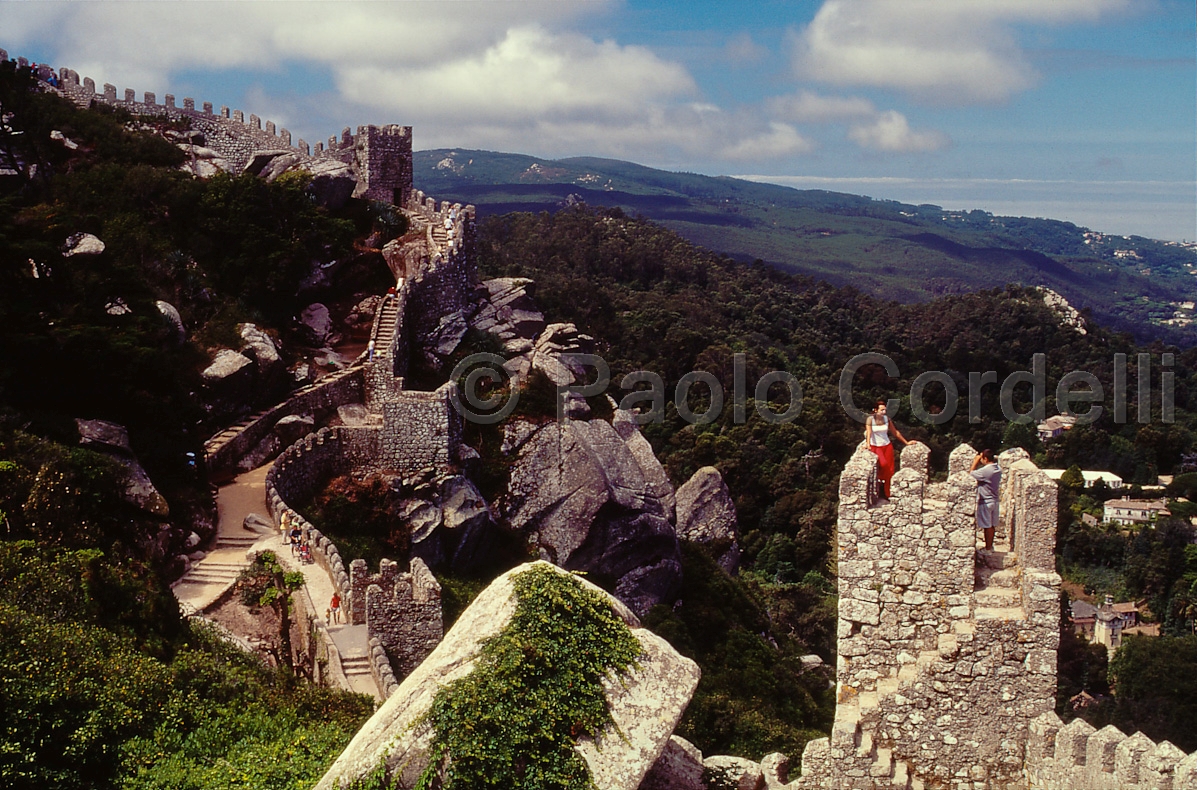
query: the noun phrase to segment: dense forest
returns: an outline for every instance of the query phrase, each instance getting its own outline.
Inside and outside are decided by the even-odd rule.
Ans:
[[[196,521],[211,517],[211,489],[185,460],[227,419],[204,409],[199,374],[216,348],[237,344],[236,325],[253,321],[277,336],[290,362],[303,350],[292,319],[318,286],[329,300],[385,290],[390,279],[372,244],[395,221],[384,207],[356,201],[334,213],[312,203],[302,178],[194,177],[177,169],[183,154],[162,137],[178,124],[101,109],[85,111],[35,89],[30,75],[8,62],[0,68],[0,350],[0,785],[16,788],[295,788],[311,786],[371,710],[368,699],[312,686],[284,669],[271,669],[181,616],[168,588],[171,558]],[[613,373],[610,394],[619,401],[621,376],[636,369],[660,373],[670,391],[688,370],[708,370],[731,389],[734,353],[745,354],[748,383],[773,370],[788,370],[802,385],[800,418],[778,426],[759,417],[750,393],[745,423],[737,424],[730,408],[709,424],[690,425],[668,397],[663,420],[644,429],[675,484],[704,465],[718,466],[736,501],[745,555],[741,575],[727,576],[701,547],[685,545],[682,605],[655,609],[647,623],[703,667],[703,681],[680,729],[705,751],[760,756],[777,748],[794,755],[829,728],[832,704],[824,676],[803,672],[799,657],[812,652],[834,663],[835,581],[833,542],[838,473],[862,435],[838,402],[837,385],[846,360],[867,350],[886,353],[902,372],[890,380],[875,365],[859,371],[852,386],[857,405],[897,396],[902,433],[929,444],[938,475],[958,441],[999,448],[1019,444],[1049,466],[1109,469],[1140,485],[1177,473],[1171,496],[1192,498],[1197,351],[1137,344],[1088,320],[1082,335],[1029,288],[1008,287],[905,305],[703,251],[662,227],[622,212],[577,206],[551,214],[513,214],[489,219],[478,230],[482,276],[527,276],[537,281],[536,300],[550,321],[572,321],[595,338]],[[1197,564],[1187,521],[1171,521],[1133,531],[1084,528],[1079,515],[1096,507],[1095,495],[1065,486],[1061,495],[1061,570],[1082,589],[1145,597],[1168,637],[1132,640],[1107,666],[1082,642],[1061,656],[1062,692],[1113,688],[1115,702],[1099,715],[1193,749],[1193,636]],[[1157,398],[1148,424],[1115,422],[1113,411],[1044,445],[1030,428],[1001,418],[996,386],[982,392],[979,423],[968,422],[968,373],[1026,371],[1037,351],[1047,354],[1046,413],[1055,413],[1054,384],[1066,370],[1090,371],[1112,394],[1115,354],[1151,353],[1153,391],[1159,393],[1164,352],[1174,353],[1175,421],[1164,423]],[[148,514],[122,498],[121,469],[110,458],[79,445],[75,418],[109,419],[128,427],[130,444],[169,506],[169,516]],[[946,371],[961,398],[954,419],[935,425],[912,419],[908,390],[920,372]],[[68,237],[84,231],[104,239],[106,251],[83,259],[62,256]],[[447,605],[457,612],[485,579],[445,579]],[[154,301],[177,306],[189,337],[180,343]],[[484,431],[469,434],[484,453],[484,474],[503,475]],[[1037,406],[1029,386],[1014,393],[1019,412]],[[934,384],[925,395],[931,411],[948,407]],[[689,406],[701,412],[710,396],[697,385]],[[553,402],[529,390],[526,408]],[[1128,413],[1138,413],[1133,368]],[[329,281],[313,286],[314,269],[329,272]]]

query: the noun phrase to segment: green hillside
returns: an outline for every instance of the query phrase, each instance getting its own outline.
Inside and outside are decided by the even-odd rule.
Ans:
[[[1193,313],[1179,304],[1197,298],[1197,251],[1142,237],[1103,236],[1064,221],[994,216],[984,211],[950,212],[933,205],[912,205],[820,190],[800,190],[730,178],[666,172],[622,161],[594,158],[547,160],[522,155],[462,150],[435,150],[415,153],[414,174],[416,186],[435,196],[475,204],[483,217],[515,211],[554,211],[569,201],[620,208],[663,224],[695,244],[742,261],[761,260],[778,268],[861,289],[876,296],[908,303],[1015,283],[1050,287],[1110,328],[1133,333],[1140,341],[1161,340],[1188,346],[1197,342],[1197,325],[1187,325]]]

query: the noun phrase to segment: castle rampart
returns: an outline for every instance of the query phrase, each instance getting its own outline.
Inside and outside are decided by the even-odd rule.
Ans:
[[[1053,483],[1023,458],[1004,477],[1002,490],[1014,507],[1007,524],[1028,557],[1013,551],[990,553],[977,551],[975,532],[975,482],[965,471],[974,454],[966,445],[953,453],[947,482],[927,482],[927,448],[915,442],[902,452],[902,469],[892,479],[890,500],[879,497],[874,456],[861,445],[841,476],[838,530],[839,606],[836,722],[830,739],[811,742],[803,756],[803,774],[796,787],[889,787],[1025,788],[1024,762],[1030,722],[1054,708],[1059,582],[1050,553],[1045,559],[1039,549],[1054,542],[1056,500]]]
[[[57,86],[51,87],[83,108],[97,102],[123,108],[136,115],[165,116],[174,119],[187,119],[192,129],[203,136],[203,144],[227,164],[226,169],[234,173],[241,173],[259,151],[280,151],[294,154],[302,160],[330,157],[351,166],[358,182],[353,196],[403,206],[408,204],[412,189],[412,154],[411,127],[395,125],[361,126],[355,136],[346,128],[339,143],[331,137],[328,151],[318,144],[314,157],[305,140],[293,145],[291,131],[251,113],[247,122],[243,111],[222,106],[219,113],[213,113],[213,102],[201,102],[197,111],[195,98],[184,97],[182,107],[177,106],[174,94],[165,94],[159,105],[155,93],[146,91],[138,102],[135,89],[127,88],[119,95],[116,85],[106,84],[97,93],[95,81],[65,67],[57,71]],[[18,58],[18,65],[29,66],[27,59]],[[7,60],[7,53],[0,49],[0,60]]]
[[[1129,737],[1112,725],[1098,731],[1079,718],[1065,726],[1053,711],[1034,719],[1031,726],[1027,746],[1027,778],[1030,787],[1045,790],[1190,790],[1197,788],[1197,753],[1187,755],[1167,740],[1157,744],[1139,732]]]

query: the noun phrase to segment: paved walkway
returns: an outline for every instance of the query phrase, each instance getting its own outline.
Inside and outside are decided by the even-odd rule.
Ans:
[[[334,591],[333,581],[325,570],[315,563],[301,564],[275,527],[265,532],[245,528],[245,519],[251,512],[265,516],[265,478],[272,462],[239,475],[230,483],[219,488],[217,496],[218,524],[215,548],[203,558],[195,562],[184,576],[171,586],[184,614],[201,614],[216,603],[235,583],[242,569],[248,567],[257,552],[268,550],[274,551],[286,568],[303,572],[306,585],[296,594],[306,596],[308,607],[320,623],[326,626],[340,654],[348,690],[381,698],[370,670],[366,626],[345,625],[348,608],[343,605],[339,624],[329,623],[325,616]]]

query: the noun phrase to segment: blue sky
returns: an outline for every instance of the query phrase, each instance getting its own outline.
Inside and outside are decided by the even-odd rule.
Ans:
[[[311,142],[363,123],[410,123],[418,148],[481,148],[550,157],[607,155],[661,168],[752,177],[805,188],[831,189],[892,199],[1072,220],[1100,231],[1177,239],[1197,239],[1197,25],[1192,0],[837,0],[726,2],[409,0],[405,2],[0,2],[0,48],[119,86],[228,105],[271,119]]]

